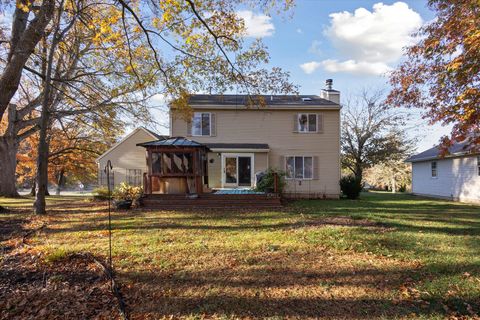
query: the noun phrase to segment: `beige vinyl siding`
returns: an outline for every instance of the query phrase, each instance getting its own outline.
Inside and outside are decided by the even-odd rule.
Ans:
[[[221,186],[221,157],[218,153],[214,152],[210,152],[212,153],[208,153],[208,186],[211,188],[220,188]],[[212,162],[213,159],[213,164]]]
[[[136,144],[149,141],[156,140],[144,130],[140,129],[136,129],[134,133],[125,140],[120,143],[109,152],[102,157],[98,159],[98,164],[99,170],[103,170],[105,167],[108,160],[112,163],[114,175],[114,182],[116,186],[122,182],[126,181],[127,169],[141,169],[143,174],[147,169],[145,148],[136,146]]]
[[[268,164],[269,160],[268,158],[269,154],[265,152],[259,152],[254,154],[254,174],[258,172],[267,170],[268,168]]]
[[[304,181],[289,181],[287,187],[287,193],[306,194],[317,196],[338,197],[339,193],[340,165],[339,157],[340,149],[340,110],[303,110],[299,107],[295,110],[267,110],[263,109],[247,110],[202,110],[202,112],[210,112],[215,113],[216,123],[216,136],[194,137],[196,141],[203,143],[215,142],[220,143],[268,143],[270,150],[268,157],[268,166],[285,170],[284,156],[289,155],[318,157],[318,179],[312,180],[308,183]],[[300,133],[292,132],[293,123],[296,113],[316,113],[321,115],[323,124],[323,133]],[[179,117],[172,116],[172,136],[187,136],[187,123]],[[256,166],[255,171],[259,171]]]

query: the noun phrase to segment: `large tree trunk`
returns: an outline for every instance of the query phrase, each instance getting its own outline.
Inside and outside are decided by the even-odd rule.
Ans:
[[[61,169],[59,173],[58,172],[57,180],[56,195],[60,195],[61,189],[63,185],[65,179],[64,178],[64,169]]]
[[[34,179],[32,186],[30,194],[30,196],[36,196],[36,182]]]
[[[357,181],[361,183],[363,175],[363,169],[361,165],[356,163],[355,168],[354,174]]]
[[[47,138],[47,131],[49,119],[49,114],[48,110],[42,110],[42,122],[40,132],[38,148],[37,170],[36,191],[36,198],[34,204],[34,214],[46,214],[46,204],[45,197],[48,191],[48,156],[49,148]]]
[[[29,12],[24,12],[22,6],[16,6],[13,18],[10,48],[6,65],[3,69],[0,79],[0,120],[18,89],[22,73],[24,67],[44,33],[46,28],[50,21],[53,15],[55,0],[44,0],[35,16],[27,27]],[[28,1],[18,1],[23,5],[29,6]]]
[[[8,197],[18,197],[19,195],[17,191],[16,184],[16,157],[18,146],[15,137],[1,136],[0,139],[0,195]]]

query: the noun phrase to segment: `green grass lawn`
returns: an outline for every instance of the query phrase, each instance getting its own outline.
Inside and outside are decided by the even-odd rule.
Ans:
[[[30,196],[24,196],[17,198],[10,198],[0,197],[0,206],[2,206],[15,209],[15,208],[27,210],[32,209],[33,203],[36,197]],[[59,195],[52,195],[46,197],[46,202],[47,206],[66,204],[74,202],[83,201],[81,200],[87,201],[90,197],[82,195],[73,195],[69,196]]]
[[[240,212],[207,211],[199,212],[144,211],[116,212],[113,217],[113,260],[132,319],[187,318],[362,318],[408,319],[415,318],[442,319],[446,316],[470,316],[480,313],[480,207],[476,206],[416,197],[383,193],[365,193],[360,200],[321,200],[297,201],[278,211]],[[108,251],[108,237],[105,205],[70,199],[64,202],[52,201],[48,216],[40,218],[49,224],[31,243],[52,264],[71,252],[88,251],[104,258]],[[26,200],[0,199],[0,205],[19,208],[28,205]],[[9,219],[11,213],[0,218]]]

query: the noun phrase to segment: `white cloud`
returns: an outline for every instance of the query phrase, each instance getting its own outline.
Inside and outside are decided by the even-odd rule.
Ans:
[[[321,46],[322,42],[318,40],[313,40],[311,45],[308,50],[309,53],[320,55],[322,53],[321,48]]]
[[[246,30],[246,36],[249,37],[260,38],[274,35],[275,28],[271,20],[272,18],[266,15],[262,14],[256,14],[251,11],[247,10],[237,11],[238,16],[244,19]]]
[[[331,59],[322,61],[323,67],[329,72],[348,72],[362,74],[379,75],[389,70],[391,64],[397,62],[402,55],[402,49],[406,46],[411,45],[415,40],[412,35],[422,24],[422,17],[404,2],[397,2],[391,5],[380,3],[373,4],[373,11],[358,7],[353,13],[347,11],[330,14],[330,26],[326,29],[325,34],[331,41],[333,45],[344,60]]]
[[[301,28],[297,28],[296,31],[298,34],[303,34],[303,30]]]
[[[156,94],[151,97],[150,98],[150,104],[157,107],[159,106],[163,106],[167,103],[167,99],[164,94]]]
[[[326,71],[334,73],[341,72],[346,72],[354,74],[373,75],[377,75],[384,74],[392,69],[386,64],[382,62],[372,62],[362,61],[348,60],[340,62],[338,60],[326,59],[328,60],[323,60],[320,64]]]
[[[300,65],[301,69],[307,74],[311,74],[312,73],[322,66],[322,63],[320,62],[312,61]]]

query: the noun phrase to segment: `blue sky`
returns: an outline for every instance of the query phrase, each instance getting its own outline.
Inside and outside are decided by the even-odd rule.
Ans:
[[[318,94],[324,85],[325,79],[330,78],[334,79],[334,87],[345,96],[354,94],[363,88],[389,89],[385,72],[396,66],[401,60],[401,48],[414,41],[409,35],[425,22],[434,19],[434,14],[427,6],[425,1],[381,1],[343,0],[298,0],[292,17],[273,15],[270,19],[257,12],[243,12],[246,24],[252,37],[261,36],[269,49],[272,66],[279,66],[291,72],[292,81],[300,86],[300,94]],[[448,133],[449,129],[439,126],[429,126],[426,120],[422,119],[419,110],[410,110],[412,118],[410,134],[419,137],[418,150],[426,149],[437,143],[440,136]]]
[[[429,10],[424,0],[383,1],[351,0],[296,0],[296,6],[288,14],[267,16],[248,8],[237,11],[238,15],[245,19],[247,30],[247,37],[251,39],[260,37],[268,47],[271,58],[270,65],[281,67],[291,73],[291,81],[300,86],[300,94],[319,94],[324,85],[326,79],[331,78],[334,82],[334,88],[341,91],[342,97],[354,95],[364,88],[389,90],[386,73],[401,62],[403,47],[414,42],[410,34],[426,22],[434,19],[434,13]],[[407,110],[411,114],[410,135],[418,138],[418,152],[437,144],[441,136],[449,133],[449,129],[439,125],[431,126],[422,118],[420,110]],[[167,123],[165,112],[153,111],[154,116],[162,123]],[[10,15],[0,15],[0,23],[10,23]],[[161,95],[152,100],[154,105],[165,104]],[[169,133],[167,128],[158,126],[156,130],[163,134]]]

